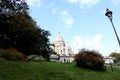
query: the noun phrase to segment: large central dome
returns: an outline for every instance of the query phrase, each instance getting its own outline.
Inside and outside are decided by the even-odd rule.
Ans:
[[[55,40],[55,42],[64,42],[64,41],[61,35],[60,36],[60,32],[59,32]]]

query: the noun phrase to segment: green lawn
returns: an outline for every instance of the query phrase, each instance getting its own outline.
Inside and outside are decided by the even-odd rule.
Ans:
[[[7,61],[9,62],[0,62],[0,80],[119,80],[120,78],[120,69],[116,68],[114,68],[114,72],[113,72],[108,68],[109,69],[105,72],[101,72],[88,70],[75,67],[75,64],[74,63],[68,64],[57,63],[49,62],[11,62]]]

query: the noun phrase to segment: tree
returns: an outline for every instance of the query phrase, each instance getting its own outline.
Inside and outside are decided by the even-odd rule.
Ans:
[[[115,63],[120,62],[120,53],[114,52],[113,52],[108,56],[113,57],[116,59],[114,61]]]
[[[12,43],[16,43],[15,39],[17,36],[15,31],[18,31],[16,30],[15,30],[17,26],[16,27],[17,22],[16,21],[17,17],[15,17],[19,14],[27,15],[27,8],[28,10],[27,5],[24,1],[20,0],[0,0],[0,26],[1,24],[0,29],[0,37],[1,47],[3,48],[8,47],[12,47],[16,46]]]
[[[48,53],[49,49],[49,40],[48,36],[50,36],[50,35],[49,31],[47,31],[43,29],[41,29],[31,17],[32,16],[29,16],[28,12],[28,8],[27,3],[22,0],[0,0],[0,48],[6,49],[4,48],[10,48],[12,47],[17,49],[21,52],[28,55],[33,54],[40,54],[47,58],[48,58],[49,55]],[[44,54],[42,53],[47,52]],[[46,56],[47,54],[48,56]]]
[[[112,57],[116,57],[118,53],[114,52],[113,52],[108,56]]]
[[[28,10],[28,6],[26,2],[24,1],[26,0],[0,0],[0,14],[3,14],[9,16],[7,17],[12,16],[18,13],[25,14],[29,13],[27,12]]]

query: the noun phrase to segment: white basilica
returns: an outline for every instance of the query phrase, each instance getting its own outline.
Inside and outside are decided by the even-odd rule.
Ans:
[[[50,57],[51,62],[52,61],[63,62],[72,62],[74,59],[74,52],[73,52],[71,47],[69,43],[65,44],[65,42],[60,34],[60,32],[59,32],[54,42],[53,43],[52,42],[50,46],[53,50],[53,51],[57,52],[58,56],[59,54],[59,59],[54,59],[58,57],[54,55],[52,55]]]

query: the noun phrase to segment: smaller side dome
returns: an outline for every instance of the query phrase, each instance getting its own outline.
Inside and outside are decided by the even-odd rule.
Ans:
[[[67,41],[66,48],[71,50],[71,46],[70,46],[69,42],[68,43]]]

